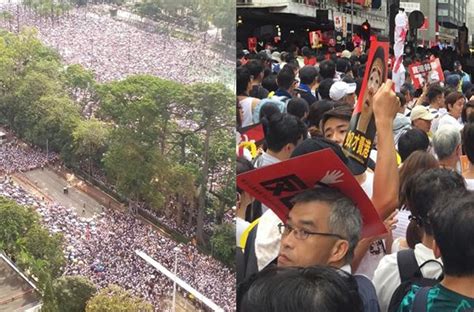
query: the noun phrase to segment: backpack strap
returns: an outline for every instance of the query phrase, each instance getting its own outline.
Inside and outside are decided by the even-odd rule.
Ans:
[[[417,277],[421,278],[422,274],[416,259],[413,249],[405,249],[407,250],[402,250],[397,253],[397,260],[400,278],[402,283],[407,282],[410,278]]]
[[[424,287],[420,289],[419,289],[414,298],[412,309],[413,312],[427,312],[427,308],[428,294],[431,288],[432,287]]]

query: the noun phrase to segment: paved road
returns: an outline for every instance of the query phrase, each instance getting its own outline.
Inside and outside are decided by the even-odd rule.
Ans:
[[[88,218],[92,217],[94,214],[102,212],[101,205],[88,195],[74,187],[69,187],[68,194],[64,194],[63,189],[69,183],[54,172],[46,168],[44,170],[38,169],[27,172],[23,174],[33,183],[34,183],[39,190],[47,195],[57,202],[64,206],[73,208],[79,216],[82,216]]]

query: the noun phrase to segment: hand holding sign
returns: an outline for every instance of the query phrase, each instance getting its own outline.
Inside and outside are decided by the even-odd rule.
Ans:
[[[381,123],[383,122],[392,123],[400,107],[399,101],[395,93],[392,88],[394,82],[388,79],[379,89],[374,96],[374,107],[373,109],[376,123]]]

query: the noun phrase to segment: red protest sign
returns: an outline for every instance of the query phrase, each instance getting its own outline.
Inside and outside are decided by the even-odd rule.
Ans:
[[[385,227],[372,203],[348,169],[332,149],[323,150],[307,154],[278,163],[247,172],[237,176],[237,185],[242,189],[273,210],[282,221],[286,222],[291,205],[291,200],[296,194],[313,187],[319,182],[338,189],[344,194],[353,200],[361,212],[363,223],[362,237],[368,237],[386,233]]]
[[[350,126],[345,138],[343,145],[344,150],[347,152],[347,156],[355,159],[360,166],[367,168],[370,152],[372,148],[376,132],[374,115],[373,114],[373,97],[381,85],[387,80],[388,48],[389,43],[384,41],[379,41],[375,38],[371,43],[365,72],[359,97],[350,122]]]
[[[415,89],[422,88],[426,82],[430,84],[437,82],[444,81],[444,74],[440,62],[438,58],[431,60],[427,60],[421,63],[414,63],[409,66],[409,73],[414,85]]]
[[[249,51],[253,51],[256,52],[257,42],[257,38],[255,37],[249,37],[248,40],[248,49]]]
[[[259,124],[254,124],[243,128],[238,131],[240,132],[242,141],[255,141],[256,145],[258,145],[262,143],[265,137],[264,134],[263,127],[261,123],[257,123]]]

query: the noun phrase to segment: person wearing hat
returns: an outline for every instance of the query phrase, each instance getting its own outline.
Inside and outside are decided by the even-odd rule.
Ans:
[[[428,134],[430,131],[432,123],[432,120],[436,117],[431,113],[429,108],[422,105],[417,105],[411,110],[410,119],[413,127],[417,128],[423,131]]]
[[[274,73],[278,73],[282,67],[281,68],[281,63],[282,61],[280,56],[280,52],[276,51],[275,51],[271,54],[272,62],[272,72]]]
[[[331,99],[335,101],[340,101],[345,103],[351,107],[351,108],[354,107],[355,103],[355,93],[357,86],[355,83],[351,84],[349,84],[343,81],[336,81],[331,86],[329,94]]]

